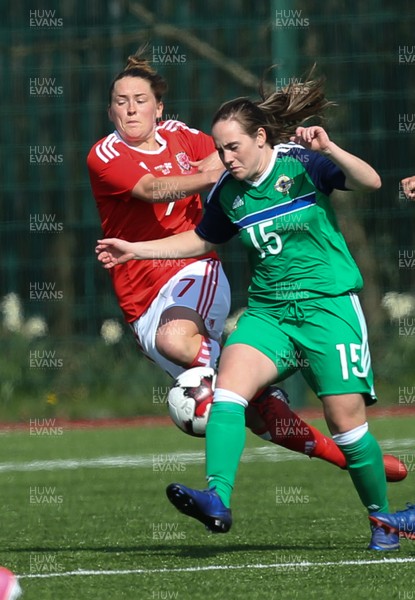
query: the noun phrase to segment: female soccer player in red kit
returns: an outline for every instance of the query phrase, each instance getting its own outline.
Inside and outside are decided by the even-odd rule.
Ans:
[[[101,220],[104,237],[141,241],[159,239],[192,229],[200,222],[202,215],[201,191],[210,189],[224,171],[211,137],[178,121],[161,121],[163,107],[162,98],[167,89],[166,81],[144,59],[136,55],[129,58],[125,69],[114,78],[109,91],[109,117],[115,126],[115,131],[97,142],[90,151],[87,161],[91,184]],[[129,261],[110,270],[114,290],[125,319],[131,325],[142,352],[174,378],[187,369],[199,365],[215,367],[220,353],[222,334],[230,305],[229,285],[217,255],[210,252],[203,257],[187,259],[167,256],[162,260]],[[263,393],[247,414],[247,425],[258,435],[292,450],[324,459],[342,468],[346,466],[345,458],[333,441],[300,419],[285,403],[283,392]]]

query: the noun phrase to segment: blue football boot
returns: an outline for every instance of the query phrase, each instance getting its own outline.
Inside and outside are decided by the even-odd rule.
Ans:
[[[392,513],[381,513],[377,512],[370,515],[369,516],[370,521],[379,527],[382,527],[385,531],[394,533],[402,537],[415,540],[415,505],[408,503],[406,509]]]
[[[375,525],[371,525],[372,533],[372,537],[368,549],[373,550],[382,551],[386,551],[397,550],[400,548],[399,537],[397,533],[391,532],[387,532],[381,527]]]
[[[185,486],[181,484],[174,483],[169,485],[166,489],[166,493],[168,498],[179,511],[202,522],[208,530],[214,533],[224,533],[228,532],[232,524],[232,519],[231,510],[225,506],[219,496],[214,489],[202,490],[196,490]]]

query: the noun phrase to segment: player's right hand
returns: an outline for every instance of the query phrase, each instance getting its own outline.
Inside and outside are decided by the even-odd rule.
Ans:
[[[189,161],[191,166],[197,168],[198,172],[201,173],[211,171],[218,171],[217,175],[220,176],[224,170],[224,167],[217,151],[215,151],[206,157],[200,160],[196,161]]]

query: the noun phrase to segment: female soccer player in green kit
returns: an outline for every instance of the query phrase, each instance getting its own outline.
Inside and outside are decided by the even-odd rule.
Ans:
[[[208,196],[204,217],[196,229],[156,241],[131,243],[115,239],[99,240],[97,248],[99,258],[108,268],[131,259],[148,259],[170,255],[182,258],[201,255],[238,235],[247,252],[252,274],[247,309],[228,338],[221,355],[214,398],[206,433],[206,460],[207,490],[196,490],[177,483],[168,486],[167,495],[178,510],[197,519],[213,532],[228,532],[232,523],[230,499],[245,440],[245,411],[251,398],[267,385],[284,379],[300,368],[306,380],[322,402],[326,421],[334,440],[346,457],[348,470],[361,500],[368,512],[388,512],[385,474],[380,447],[368,428],[365,406],[376,402],[365,320],[356,294],[363,286],[362,278],[339,229],[329,196],[334,189],[370,192],[381,187],[380,177],[370,165],[336,145],[321,126],[300,127],[305,117],[322,112],[326,105],[321,80],[310,80],[263,97],[260,103],[241,98],[223,104],[213,118],[212,135],[226,171]],[[399,548],[399,536],[373,524],[369,549],[394,550]]]

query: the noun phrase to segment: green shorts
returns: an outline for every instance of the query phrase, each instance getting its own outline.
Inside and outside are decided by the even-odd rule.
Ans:
[[[235,329],[227,339],[225,346],[241,343],[254,347],[272,360],[278,369],[278,381],[285,379],[299,369],[310,386],[318,396],[358,393],[364,394],[366,405],[374,404],[377,400],[373,385],[373,375],[369,350],[366,324],[358,297],[354,294],[290,302],[282,308],[271,311],[249,307],[238,321]]]

